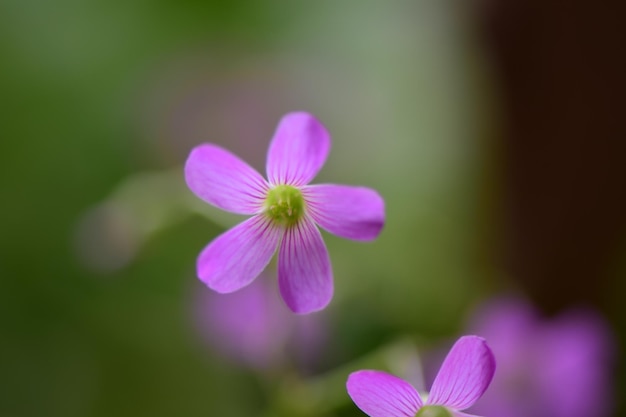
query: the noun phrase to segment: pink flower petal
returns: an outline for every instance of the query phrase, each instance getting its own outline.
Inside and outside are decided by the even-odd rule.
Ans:
[[[385,221],[384,202],[377,192],[369,188],[326,184],[304,186],[302,190],[309,210],[316,223],[329,232],[345,238],[365,241],[375,239],[381,231]]]
[[[287,184],[297,186],[306,184],[313,179],[325,162],[330,149],[330,136],[323,125],[310,114],[302,112],[288,113],[282,118],[274,135],[269,149],[267,161],[267,170],[268,178],[271,184]]]
[[[224,210],[240,214],[257,214],[261,208],[269,187],[267,183],[259,173],[232,153],[216,145],[210,144],[202,144],[193,149],[188,158],[185,165],[185,179],[190,189],[199,197],[207,202]]]
[[[384,372],[369,370],[362,370],[350,374],[347,383],[347,389],[348,393],[357,406],[370,417],[413,417],[422,406],[422,401],[416,389],[407,382],[402,379]]]
[[[220,293],[229,293],[237,290],[245,286],[255,279],[264,269],[270,261],[277,247],[284,230],[273,225],[265,215],[257,215],[236,226],[219,236],[204,249],[199,256],[197,263],[197,273],[201,280],[214,290]]]
[[[427,404],[445,406],[457,410],[463,410],[468,408],[480,398],[487,388],[493,377],[495,370],[495,360],[492,352],[483,338],[475,336],[463,336],[454,345],[445,359],[433,383]]]
[[[287,230],[280,245],[278,259],[278,273],[279,285],[282,296],[289,308],[296,313],[303,314],[309,313],[323,309],[331,300],[333,292],[333,279],[329,256],[321,235],[314,223],[309,217],[304,216],[298,223]]]

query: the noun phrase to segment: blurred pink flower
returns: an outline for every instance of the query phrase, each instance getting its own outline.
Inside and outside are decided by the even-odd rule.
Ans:
[[[220,354],[234,361],[256,369],[267,370],[290,362],[305,370],[313,366],[325,342],[325,331],[321,315],[295,316],[279,301],[279,296],[275,288],[268,283],[267,276],[263,275],[250,285],[235,293],[221,295],[203,288],[196,289],[193,315],[196,328],[202,339]]]
[[[463,336],[454,345],[445,359],[432,385],[432,389],[424,401],[416,389],[405,380],[381,371],[365,370],[355,372],[350,375],[347,382],[347,391],[356,405],[370,417],[413,417],[417,415],[438,414],[436,410],[441,407],[456,417],[471,416],[461,412],[472,406],[483,394],[491,382],[495,369],[495,360],[491,350],[483,338],[475,336]]]
[[[333,295],[333,275],[327,250],[317,225],[336,235],[355,240],[368,241],[376,238],[384,225],[384,202],[377,192],[368,188],[328,184],[308,185],[324,164],[330,149],[330,137],[324,126],[310,114],[298,112],[283,117],[271,142],[267,157],[267,181],[255,170],[229,151],[212,144],[201,145],[193,149],[185,164],[185,177],[188,185],[193,192],[208,203],[227,211],[252,217],[219,236],[202,251],[197,262],[197,275],[211,288],[220,293],[230,293],[248,285],[264,270],[278,248],[278,276],[280,291],[285,302],[292,311],[303,314],[324,309]]]
[[[481,334],[488,339],[498,361],[498,371],[495,376],[493,386],[471,411],[501,417],[606,417],[611,411],[611,383],[610,366],[613,348],[611,334],[607,326],[597,314],[586,310],[568,311],[552,319],[542,319],[529,304],[518,298],[496,300],[482,307],[475,316],[470,329]]]

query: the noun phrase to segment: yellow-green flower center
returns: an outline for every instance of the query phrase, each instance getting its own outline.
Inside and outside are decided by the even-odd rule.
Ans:
[[[451,413],[445,408],[446,407],[429,405],[423,407],[417,412],[416,417],[451,417]]]
[[[300,190],[292,186],[286,185],[279,185],[269,190],[265,202],[265,213],[277,223],[287,226],[291,226],[297,223],[304,213],[305,207],[305,202]]]

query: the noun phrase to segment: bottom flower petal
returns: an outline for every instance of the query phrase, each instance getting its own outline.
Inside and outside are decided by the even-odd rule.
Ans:
[[[249,219],[220,235],[203,250],[197,259],[197,271],[199,278],[212,289],[220,293],[229,293],[237,290],[249,284],[263,271],[271,259],[277,247],[284,230],[273,225],[269,219],[259,214]]]
[[[329,303],[333,293],[333,279],[329,256],[321,234],[311,219],[305,216],[295,225],[287,229],[279,249],[278,262],[278,275],[280,291],[287,305],[293,312],[301,314],[309,313],[323,309]]]
[[[367,370],[364,370],[351,373],[346,384],[348,393],[357,406],[370,417],[413,417],[422,405],[421,399],[415,388],[410,384],[402,379],[387,373],[379,371]]]
[[[493,353],[483,338],[476,336],[463,336],[455,344],[447,355],[433,383],[427,404],[442,405],[455,410],[465,410],[474,404],[483,394],[492,380],[495,370],[495,361]]]

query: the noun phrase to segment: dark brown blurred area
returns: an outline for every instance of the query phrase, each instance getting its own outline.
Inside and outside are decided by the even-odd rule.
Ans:
[[[626,238],[626,20],[626,5],[620,1],[604,0],[598,1],[510,0],[487,2],[483,11],[482,30],[498,79],[503,109],[503,183],[505,219],[504,254],[505,270],[547,314],[554,313],[569,307],[592,305],[605,313],[621,336],[626,326],[620,292],[624,287],[624,270],[616,266],[623,261]],[[625,365],[618,346],[617,386],[614,393],[623,392]],[[618,393],[617,416],[626,415],[626,404]]]
[[[483,32],[498,75],[504,107],[504,185],[507,234],[506,269],[545,311],[553,312],[572,305],[592,304],[602,309],[611,280],[615,278],[614,265],[626,235],[626,66],[625,6],[623,2],[573,0],[568,2],[544,0],[491,1],[484,9]]]
[[[623,2],[572,0],[568,2],[549,0],[490,1],[483,10],[482,30],[498,79],[503,109],[503,183],[505,218],[504,256],[505,268],[545,313],[552,314],[569,307],[591,305],[604,312],[621,335],[626,324],[619,294],[624,276],[616,267],[626,240],[626,56],[625,6]],[[619,393],[624,387],[624,363],[621,359],[617,372],[617,415],[625,416],[626,408]]]

